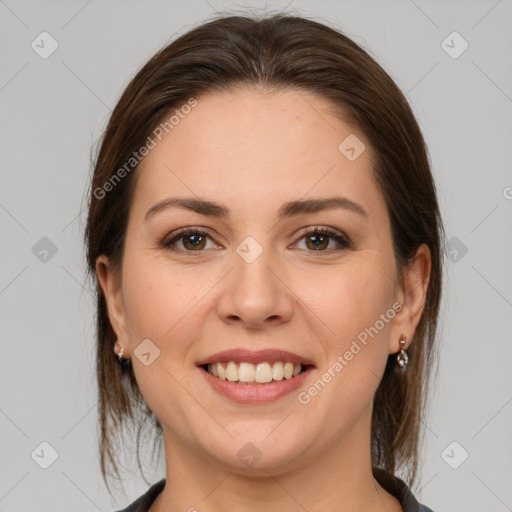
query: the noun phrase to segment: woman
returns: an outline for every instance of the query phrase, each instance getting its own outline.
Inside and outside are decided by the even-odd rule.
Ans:
[[[251,511],[271,508],[280,510],[429,511],[413,495],[430,372],[436,363],[436,329],[441,291],[443,229],[424,139],[406,99],[388,75],[363,49],[337,30],[306,18],[278,15],[259,19],[240,16],[220,17],[195,28],[158,52],[132,79],[113,112],[96,158],[85,238],[89,270],[97,285],[98,372],[101,470],[108,487],[107,467],[119,477],[117,462],[125,424],[143,427],[146,420],[165,450],[166,475],[124,511],[223,510],[227,507]],[[407,483],[394,475],[399,468],[405,472]]]

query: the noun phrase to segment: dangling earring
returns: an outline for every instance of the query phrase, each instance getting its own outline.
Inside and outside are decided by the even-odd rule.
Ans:
[[[405,346],[406,342],[406,337],[402,334],[399,341],[400,345],[400,350],[397,356],[397,362],[400,368],[401,369],[406,370],[409,359],[406,351],[403,347]]]

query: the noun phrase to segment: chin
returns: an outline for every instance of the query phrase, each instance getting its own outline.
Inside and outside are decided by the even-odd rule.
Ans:
[[[278,433],[274,426],[263,431],[259,428],[254,430],[247,428],[239,435],[229,439],[212,452],[212,445],[208,449],[211,456],[230,471],[249,476],[268,476],[268,473],[277,474],[283,473],[294,467],[298,466],[309,445],[304,438],[299,439],[285,431]],[[247,432],[254,432],[248,436]]]

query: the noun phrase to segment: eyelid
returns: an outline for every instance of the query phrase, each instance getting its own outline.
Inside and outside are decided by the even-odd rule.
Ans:
[[[324,234],[333,239],[344,249],[350,249],[353,245],[351,239],[342,231],[338,229],[327,226],[317,225],[309,226],[300,231],[296,236],[298,237],[297,242],[306,236],[310,234]],[[337,248],[329,250],[319,251],[317,252],[327,254],[341,249]],[[308,252],[314,253],[317,251],[309,251]]]
[[[306,252],[318,255],[329,254],[353,248],[352,240],[341,230],[327,226],[317,225],[312,225],[301,229],[295,236],[296,241],[292,244],[295,245],[306,236],[310,234],[315,234],[326,235],[337,243],[338,247],[333,248],[326,250],[320,250],[316,251],[310,250],[306,250]],[[186,226],[175,231],[170,235],[167,236],[161,241],[160,246],[167,250],[175,252],[188,254],[195,253],[200,254],[206,251],[205,249],[197,251],[178,249],[172,246],[182,238],[190,234],[197,234],[206,236],[212,240],[216,245],[221,245],[217,242],[216,237],[209,228],[196,226]]]
[[[185,236],[193,234],[198,234],[206,236],[212,240],[216,245],[220,245],[219,244],[216,239],[217,237],[212,232],[209,228],[202,227],[198,226],[185,226],[187,227],[180,228],[163,238],[160,244],[163,248],[169,250],[177,252],[184,252],[191,253],[195,252],[200,253],[205,251],[186,251],[178,249],[173,249],[171,246]]]

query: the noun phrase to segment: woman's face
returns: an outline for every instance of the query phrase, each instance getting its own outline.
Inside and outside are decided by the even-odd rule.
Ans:
[[[132,364],[144,398],[163,426],[166,448],[179,447],[212,464],[223,464],[241,471],[299,467],[329,449],[349,458],[369,449],[372,401],[390,353],[398,352],[401,333],[410,341],[421,311],[409,309],[407,294],[399,285],[392,245],[391,230],[384,199],[372,175],[369,142],[362,133],[330,114],[330,105],[318,96],[289,90],[271,94],[245,89],[229,94],[210,94],[197,98],[197,105],[153,148],[142,163],[129,217],[120,288],[116,289],[110,276],[98,265],[98,274],[108,298],[110,320]],[[226,381],[209,373],[199,364],[220,361],[228,364]],[[287,362],[308,365],[305,373],[286,379]],[[188,201],[188,207],[176,204],[151,210],[156,205],[171,198]],[[237,383],[256,378],[262,383]],[[230,354],[215,356],[218,352],[239,350]]]

